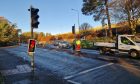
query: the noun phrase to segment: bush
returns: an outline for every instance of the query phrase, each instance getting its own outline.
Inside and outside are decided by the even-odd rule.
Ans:
[[[92,48],[93,46],[93,42],[85,40],[82,40],[81,43],[81,47],[84,48]]]
[[[93,41],[94,42],[111,42],[111,43],[116,41],[116,37],[111,38],[107,37],[95,37]]]

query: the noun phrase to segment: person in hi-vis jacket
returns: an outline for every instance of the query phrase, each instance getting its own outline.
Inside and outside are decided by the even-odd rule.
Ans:
[[[80,51],[81,47],[81,42],[79,38],[77,41],[76,39],[76,51]]]

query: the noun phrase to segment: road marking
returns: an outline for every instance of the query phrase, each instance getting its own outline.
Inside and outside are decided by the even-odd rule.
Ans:
[[[5,76],[17,74],[23,73],[27,73],[31,72],[31,67],[29,65],[25,64],[26,65],[20,65],[16,66],[16,69],[5,70],[1,70],[0,72]]]
[[[76,84],[82,84],[71,80],[68,80],[69,83]]]
[[[104,65],[103,65],[93,68],[83,71],[80,72],[76,74],[64,77],[65,80],[66,78],[66,80],[74,77],[80,75],[93,71],[101,68],[109,66],[115,63],[109,63]]]

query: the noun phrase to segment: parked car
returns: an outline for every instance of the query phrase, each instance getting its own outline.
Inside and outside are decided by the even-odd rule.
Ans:
[[[61,41],[59,40],[57,40],[53,42],[54,47],[55,46],[58,46]]]
[[[71,48],[71,46],[69,42],[65,41],[60,41],[58,44],[59,48]]]

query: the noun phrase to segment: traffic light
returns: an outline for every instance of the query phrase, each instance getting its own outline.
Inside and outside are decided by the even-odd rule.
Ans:
[[[34,53],[35,51],[36,45],[36,41],[33,39],[29,39],[28,48],[28,52],[30,52]]]
[[[36,8],[31,7],[30,9],[31,15],[31,24],[32,28],[38,28],[39,22],[38,21],[39,15],[38,14],[39,10],[40,9]]]
[[[75,26],[76,25],[72,26],[72,33],[75,34]]]

